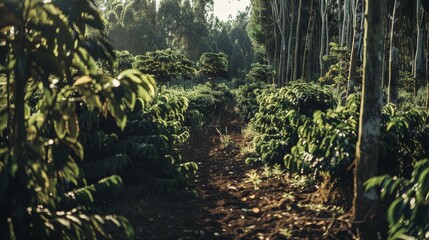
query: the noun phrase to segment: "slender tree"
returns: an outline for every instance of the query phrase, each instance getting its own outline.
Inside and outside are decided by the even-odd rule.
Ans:
[[[427,87],[426,96],[426,108],[429,109],[429,49],[426,49],[426,89]],[[427,9],[425,7],[426,14],[426,18],[428,18],[429,14],[428,16],[429,10],[429,5]],[[427,22],[426,25],[426,32],[429,32],[429,22]],[[426,41],[428,44],[429,46],[429,34],[426,34]]]
[[[383,10],[384,6],[380,0],[367,0],[366,3],[364,34],[364,60],[363,64],[364,72],[362,94],[358,139],[356,149],[356,155],[355,178],[354,184],[355,190],[353,204],[353,218],[356,222],[364,220],[374,201],[378,201],[375,191],[365,192],[363,184],[370,178],[376,176],[379,154],[380,125],[382,104],[382,65],[383,39]]]
[[[311,63],[309,59],[310,57],[311,48],[313,39],[313,33],[315,25],[316,11],[317,6],[314,0],[311,1],[310,15],[308,23],[307,32],[305,39],[305,44],[303,58],[302,68],[302,72],[301,76],[304,80],[309,81],[311,76],[310,77],[311,71]]]
[[[388,86],[389,90],[388,96],[389,102],[395,103],[398,97],[399,80],[400,62],[399,54],[400,44],[399,40],[400,34],[400,19],[402,18],[403,4],[402,0],[395,0],[391,27],[390,38],[390,47],[389,70],[389,82]]]
[[[422,83],[424,80],[423,59],[423,43],[424,27],[423,18],[424,14],[424,10],[422,6],[421,5],[421,0],[417,0],[416,3],[416,25],[417,33],[416,52],[414,60],[413,75],[417,82],[415,85],[414,91],[416,95],[418,83]]]
[[[348,39],[349,31],[349,27],[350,9],[350,0],[344,0],[343,5],[343,20],[342,24],[341,37],[340,42],[342,46],[347,46],[349,45],[347,41]]]
[[[363,0],[357,0],[356,3],[355,13],[354,24],[354,34],[350,60],[350,66],[348,80],[348,93],[347,95],[354,92],[354,88],[356,84],[357,62],[359,55],[358,57],[358,52],[362,43],[362,31],[361,24],[363,16],[363,11],[362,13],[363,5]]]
[[[291,11],[289,25],[289,31],[288,44],[287,51],[286,70],[286,82],[289,82],[291,79],[290,75],[291,63],[291,51],[293,35],[294,31],[293,32],[293,27],[295,23],[295,13],[294,15],[295,9],[295,0],[291,0],[290,3],[291,3],[290,8]]]
[[[301,22],[302,4],[302,0],[299,0],[298,11],[298,16],[296,25],[295,42],[295,53],[293,69],[294,69],[293,73],[293,77],[292,80],[296,80],[298,77],[298,65],[300,56],[299,53],[300,37],[300,33],[301,29],[300,28]]]
[[[325,68],[323,58],[323,56],[327,54],[327,50],[326,46],[328,43],[329,36],[328,34],[328,30],[327,26],[329,25],[328,20],[328,0],[320,0],[320,4],[321,24],[321,33],[320,52],[319,57],[320,71],[320,75],[323,76],[325,72]]]

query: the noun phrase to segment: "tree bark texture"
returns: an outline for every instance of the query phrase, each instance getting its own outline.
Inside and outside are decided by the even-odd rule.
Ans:
[[[364,220],[374,202],[378,200],[375,190],[367,192],[364,189],[364,183],[370,178],[376,176],[379,154],[380,125],[382,104],[382,75],[383,33],[383,6],[382,1],[376,0],[367,0],[366,4],[364,34],[364,60],[363,64],[364,72],[360,116],[358,140],[356,148],[356,159],[354,187],[355,187],[352,213],[354,221],[360,221]]]

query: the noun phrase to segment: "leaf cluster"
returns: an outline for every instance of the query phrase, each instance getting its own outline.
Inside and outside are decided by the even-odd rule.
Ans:
[[[365,183],[367,191],[374,188],[380,189],[382,199],[383,198],[394,198],[388,209],[387,218],[389,225],[389,239],[425,239],[429,237],[429,223],[427,220],[429,217],[429,203],[428,199],[429,193],[429,162],[427,159],[419,161],[415,164],[410,179],[395,176],[387,175],[372,178]]]

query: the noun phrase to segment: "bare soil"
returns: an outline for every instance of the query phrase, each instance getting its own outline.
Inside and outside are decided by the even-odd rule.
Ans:
[[[184,159],[198,163],[199,167],[197,175],[191,180],[190,188],[196,190],[198,197],[188,201],[168,200],[156,197],[140,200],[129,200],[126,215],[135,226],[136,239],[268,239],[354,239],[350,222],[344,216],[344,210],[338,207],[321,204],[314,200],[320,192],[316,186],[309,184],[303,179],[290,176],[285,174],[268,177],[264,175],[262,168],[251,167],[245,164],[244,157],[240,152],[240,147],[246,143],[241,130],[243,125],[238,116],[235,112],[229,111],[221,115],[220,121],[205,128],[201,137],[196,141],[181,147],[180,151]],[[227,131],[233,143],[231,147],[225,148],[220,140],[219,134],[216,128],[223,132]],[[252,171],[259,176],[261,183],[256,185],[252,184],[248,175]]]

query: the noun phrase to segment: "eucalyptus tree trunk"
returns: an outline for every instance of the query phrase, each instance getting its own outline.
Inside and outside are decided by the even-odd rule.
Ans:
[[[284,86],[286,75],[285,77],[286,59],[286,30],[287,10],[288,10],[286,2],[282,0],[270,0],[273,16],[274,22],[275,28],[276,26],[275,32],[279,31],[278,32],[280,36],[280,40],[279,37],[275,35],[276,41],[276,51],[278,51],[277,63],[275,66],[277,80],[276,83],[280,86]],[[277,52],[276,55],[277,57]]]
[[[325,47],[328,40],[327,39],[327,31],[326,26],[329,24],[328,19],[328,13],[327,9],[328,7],[328,1],[326,0],[320,0],[320,4],[321,24],[321,33],[320,52],[319,58],[320,72],[320,76],[323,76],[325,72],[325,67],[323,59],[323,56],[327,54],[326,50],[325,52],[326,47]]]
[[[266,1],[259,1],[259,8],[260,24],[261,26],[265,26],[264,29],[264,43],[266,51],[268,65],[274,66],[272,57],[268,50],[269,49],[269,45],[268,38],[269,40],[269,35],[268,31],[269,31],[267,24],[265,24],[262,17],[264,13],[262,9],[268,9],[268,7],[269,3]],[[272,79],[272,82],[274,82],[274,79]]]
[[[295,21],[295,0],[290,0],[291,4],[290,9],[290,13],[289,30],[288,45],[287,50],[286,77],[286,83],[290,82],[291,78],[290,74],[291,64],[291,50],[293,34],[293,28]]]
[[[363,4],[363,0],[356,0],[355,16],[354,21],[354,34],[352,47],[351,51],[350,64],[348,80],[348,82],[347,97],[350,93],[354,93],[354,88],[356,84],[357,62],[359,56],[358,55],[358,50],[359,52],[362,36],[362,31],[361,24],[363,16],[362,8]]]
[[[344,0],[343,13],[343,19],[342,24],[341,37],[340,42],[341,46],[348,46],[347,39],[348,34],[349,30],[349,19],[350,13],[349,15],[350,9],[350,0]]]
[[[341,26],[342,18],[342,10],[340,6],[342,6],[341,1],[342,0],[337,0],[338,11],[337,12],[338,31],[338,41],[341,41],[342,37],[342,24]],[[340,43],[341,45],[341,42]]]
[[[278,49],[279,42],[278,39],[278,34],[277,36],[278,29],[276,26],[278,25],[277,21],[281,21],[277,19],[278,17],[278,15],[276,11],[276,0],[272,0],[274,1],[270,1],[270,4],[272,13],[272,18],[274,29],[273,27],[274,39],[274,53],[272,63],[272,65],[275,71],[275,75],[273,83],[278,85],[279,81],[279,73],[278,71],[280,66],[278,60],[279,60],[280,52]]]
[[[384,34],[384,45],[383,64],[383,70],[382,75],[383,83],[383,87],[388,87],[389,77],[389,67],[390,47],[390,28],[391,24],[389,19],[390,19],[389,15],[384,18],[384,25],[385,29]],[[386,9],[390,9],[388,3],[389,0],[383,0],[386,6],[387,6]]]
[[[288,20],[289,10],[288,3],[284,0],[280,2],[280,6],[282,19],[281,24],[281,34],[282,32],[281,38],[282,36],[281,43],[281,60],[282,64],[281,69],[281,73],[282,79],[281,77],[280,85],[283,87],[287,81],[286,71],[287,63],[286,65],[287,57],[287,51],[289,51],[289,49],[287,50],[286,44],[286,40],[287,28],[286,21]],[[291,31],[290,28],[289,31]]]
[[[427,47],[426,51],[426,86],[427,90],[426,103],[426,108],[429,109],[429,50]],[[429,43],[429,21],[426,21],[426,33],[427,31],[426,38],[427,36],[426,42]],[[427,15],[426,15],[427,17],[429,16]]]
[[[316,16],[315,11],[315,5],[314,0],[311,0],[310,16],[309,19],[305,41],[304,53],[303,55],[302,72],[301,77],[306,81],[310,81],[311,63],[309,60],[310,54],[310,49],[312,45],[313,34],[315,17]]]
[[[363,184],[372,177],[376,176],[379,156],[380,123],[381,119],[382,101],[382,66],[383,42],[383,10],[384,6],[381,0],[367,0],[366,3],[364,34],[364,58],[363,67],[364,71],[360,117],[358,139],[356,149],[356,157],[354,189],[354,196],[352,214],[355,223],[364,220],[370,220],[365,218],[378,198],[374,189],[366,193]]]
[[[301,20],[302,4],[302,0],[299,0],[298,11],[298,16],[296,25],[295,42],[295,51],[294,64],[293,69],[294,67],[293,76],[293,80],[295,80],[297,79],[298,71],[298,66],[300,54],[299,53],[300,34],[301,28],[300,30]]]
[[[416,3],[416,21],[417,35],[417,39],[416,52],[414,62],[414,70],[413,75],[416,80],[415,89],[414,88],[414,93],[416,96],[418,85],[418,83],[422,83],[424,80],[423,59],[423,34],[424,36],[423,30],[424,32],[423,26],[424,28],[423,20],[424,10],[421,5],[421,0],[417,0]]]
[[[402,18],[403,4],[402,0],[395,0],[393,12],[391,28],[390,37],[390,50],[389,67],[389,71],[388,98],[389,102],[396,103],[398,97],[399,79],[400,64],[399,51],[400,44],[399,40],[400,34],[400,19]]]

